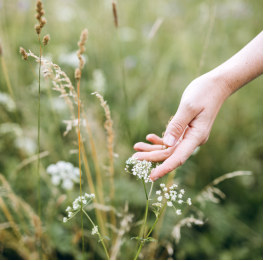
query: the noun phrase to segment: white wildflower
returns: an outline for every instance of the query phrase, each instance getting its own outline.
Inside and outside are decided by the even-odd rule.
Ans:
[[[164,197],[161,196],[157,198],[158,201],[162,201],[162,198]]]
[[[168,199],[170,198],[170,195],[167,193],[166,192],[164,196]]]
[[[191,198],[188,198],[187,200],[187,204],[190,205],[192,205]]]
[[[152,205],[157,207],[160,208],[163,206],[162,204],[157,202],[158,203],[153,203]]]
[[[165,185],[166,184],[162,183],[160,185],[161,188],[165,187]]]
[[[70,219],[73,215],[73,212],[68,212],[68,216]]]
[[[181,204],[183,203],[183,200],[179,200],[178,203]]]
[[[74,184],[71,179],[64,179],[62,184],[62,188],[66,190],[71,190],[72,189]]]
[[[79,177],[79,168],[72,166],[74,165],[69,162],[59,161],[55,164],[52,164],[48,166],[46,170],[49,175],[50,173],[51,177],[51,181],[53,185],[58,186],[62,181],[62,188],[66,190],[71,190],[73,187],[75,183],[79,183],[80,182]]]
[[[163,190],[165,192],[168,190],[167,187],[164,187]]]
[[[181,214],[181,209],[177,209],[176,212],[177,215],[181,215],[182,213]]]
[[[171,201],[167,201],[167,205],[170,207],[174,206],[173,205]]]
[[[176,195],[172,195],[174,196],[171,196],[171,200],[174,201],[176,200]]]
[[[153,182],[150,178],[149,175],[156,165],[156,163],[153,163],[145,160],[141,161],[134,157],[130,157],[126,162],[126,166],[127,165],[125,169],[128,173],[130,173],[135,176],[136,176],[140,179],[142,179],[146,182],[144,183]]]
[[[184,194],[186,192],[184,191],[186,190],[182,189],[181,188],[180,193]]]
[[[98,226],[94,226],[92,230],[92,235],[94,235],[98,233]]]
[[[157,193],[155,194],[160,195],[161,194],[161,190],[159,190],[155,192]]]
[[[65,223],[67,222],[67,218],[65,216],[63,219],[64,224]]]
[[[178,197],[181,198],[182,198],[182,194],[178,194]]]
[[[72,209],[69,205],[66,209],[66,212],[68,212],[72,211]]]
[[[78,210],[81,206],[77,204],[73,204],[73,208],[74,210]]]

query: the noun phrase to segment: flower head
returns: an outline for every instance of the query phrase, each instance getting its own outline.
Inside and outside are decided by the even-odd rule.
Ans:
[[[149,176],[152,171],[158,164],[154,162],[147,161],[145,160],[141,161],[134,157],[130,157],[126,162],[126,166],[125,171],[135,176],[140,179],[142,179],[146,182],[144,183],[153,182],[149,177]]]
[[[98,234],[98,226],[94,226],[92,230],[92,235]]]
[[[92,201],[91,200],[96,196],[93,194],[88,194],[86,192],[84,196],[80,196],[75,199],[72,204],[72,207],[68,206],[66,209],[67,214],[68,212],[68,217],[69,219],[73,217],[74,216],[83,208],[88,204]],[[68,219],[64,217],[63,222],[66,222]]]
[[[180,191],[181,194],[184,194],[185,192],[184,188],[183,190],[182,188]]]
[[[51,177],[51,181],[53,185],[58,186],[61,184],[62,188],[66,190],[71,190],[73,187],[75,183],[79,183],[79,168],[75,167],[72,163],[69,162],[59,161],[55,164],[52,164],[48,166],[46,170],[49,175],[50,173]]]
[[[167,201],[167,205],[170,207],[174,206],[173,205],[171,201]]]
[[[181,214],[181,209],[177,209],[176,212],[177,215],[181,215],[182,213]]]

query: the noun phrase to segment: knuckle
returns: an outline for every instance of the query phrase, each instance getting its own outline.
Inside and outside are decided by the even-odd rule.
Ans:
[[[182,166],[185,162],[187,159],[183,157],[182,157],[178,159],[178,163],[177,166]]]
[[[183,125],[181,123],[173,121],[171,121],[171,127],[170,125],[171,131],[172,131],[176,134],[178,135],[183,133],[184,129]]]
[[[207,135],[205,135],[202,140],[201,145],[205,144],[208,140],[209,136]]]
[[[169,149],[165,149],[164,151],[164,155],[167,159],[171,154],[171,153]]]
[[[188,101],[184,103],[184,106],[188,112],[192,114],[196,112],[196,107],[195,103],[191,101]]]
[[[172,171],[174,170],[172,169],[175,169],[170,166],[166,166],[164,169],[164,175],[170,173]]]

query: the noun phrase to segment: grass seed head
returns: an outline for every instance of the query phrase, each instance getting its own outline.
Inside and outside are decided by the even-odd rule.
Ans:
[[[40,26],[42,29],[47,22],[45,18],[42,18],[40,21]]]
[[[49,43],[50,37],[48,33],[47,35],[43,37],[43,41],[42,41],[44,45],[47,45]]]
[[[76,68],[75,71],[75,79],[79,80],[81,77],[81,70],[78,68]]]
[[[37,34],[40,34],[41,30],[41,26],[38,24],[35,25],[35,30]]]
[[[28,56],[24,48],[20,47],[20,54],[21,54],[23,59],[26,60],[28,60]]]

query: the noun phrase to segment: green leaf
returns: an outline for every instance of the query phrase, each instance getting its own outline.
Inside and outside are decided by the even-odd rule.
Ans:
[[[108,236],[103,236],[102,238],[101,236],[98,242],[100,242],[104,239],[106,239],[110,241],[110,238],[106,237]]]

